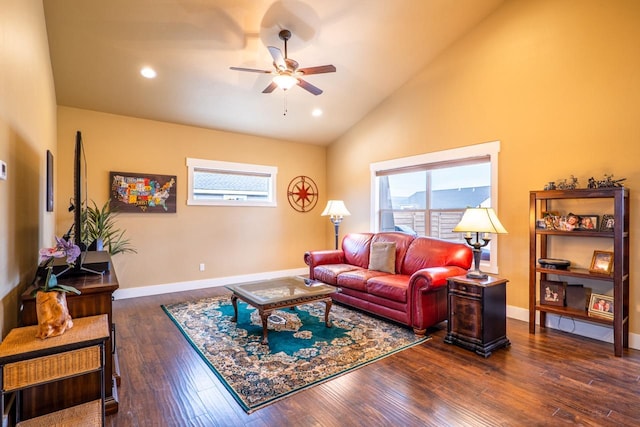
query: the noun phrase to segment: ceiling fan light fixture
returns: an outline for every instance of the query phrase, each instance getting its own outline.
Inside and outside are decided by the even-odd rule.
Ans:
[[[290,75],[286,74],[280,74],[282,75],[278,75],[273,78],[273,82],[280,88],[286,91],[294,86],[298,83],[298,79]]]
[[[157,76],[157,72],[153,69],[150,67],[144,67],[140,70],[140,74],[144,77],[148,79],[152,79],[156,77]]]

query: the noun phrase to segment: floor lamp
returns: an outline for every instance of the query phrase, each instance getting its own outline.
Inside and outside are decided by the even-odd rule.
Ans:
[[[481,255],[481,248],[487,245],[490,241],[489,233],[502,234],[506,234],[507,232],[500,222],[492,208],[467,208],[460,221],[453,230],[455,232],[466,232],[464,237],[468,245],[472,247],[474,260],[474,269],[467,272],[467,278],[480,279],[486,279],[488,275],[480,271],[479,267]],[[472,233],[475,233],[475,242],[472,241]],[[482,238],[482,242],[480,242],[480,233],[483,233]]]
[[[342,200],[329,200],[321,216],[329,216],[331,221],[334,225],[335,233],[335,248],[337,251],[338,247],[339,231],[339,226],[344,216],[349,216],[350,214]]]

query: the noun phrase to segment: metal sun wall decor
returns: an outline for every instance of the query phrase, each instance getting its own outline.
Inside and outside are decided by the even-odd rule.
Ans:
[[[146,174],[119,172],[110,172],[110,205],[111,209],[121,212],[176,213],[176,176],[171,175]]]
[[[299,212],[307,212],[313,209],[317,203],[318,197],[318,190],[316,184],[311,178],[304,176],[297,176],[291,180],[288,186],[287,195],[290,206],[295,210]]]

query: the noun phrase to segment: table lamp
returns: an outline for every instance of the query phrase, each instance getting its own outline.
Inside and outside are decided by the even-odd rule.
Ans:
[[[338,244],[339,226],[344,216],[349,216],[350,214],[342,200],[329,200],[321,216],[330,216],[330,221],[334,224],[335,234],[335,249],[338,250]]]
[[[480,271],[479,267],[481,255],[481,248],[487,245],[490,241],[489,233],[502,234],[506,234],[507,232],[500,222],[492,208],[467,208],[460,221],[453,230],[455,232],[465,232],[464,237],[468,245],[472,247],[474,260],[474,269],[469,271],[466,277],[476,279],[486,279],[488,275]],[[475,233],[475,242],[472,242],[472,233]],[[480,234],[483,233],[482,238],[482,242],[480,242]]]

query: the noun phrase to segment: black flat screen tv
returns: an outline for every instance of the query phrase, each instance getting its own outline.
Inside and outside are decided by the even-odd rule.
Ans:
[[[87,206],[87,164],[84,149],[81,131],[77,131],[75,140],[75,144],[73,166],[74,173],[73,178],[73,192],[72,203],[70,209],[73,209],[74,215],[73,224],[65,237],[68,240],[71,236],[71,231],[73,231],[73,242],[81,249],[81,254],[76,261],[73,267],[69,268],[66,264],[59,266],[62,267],[60,271],[53,271],[59,276],[66,273],[77,274],[85,274],[89,273],[98,274],[102,274],[110,269],[110,258],[106,252],[88,252],[87,246],[82,239],[82,231],[84,228],[83,208]],[[62,264],[64,260],[56,260]]]

